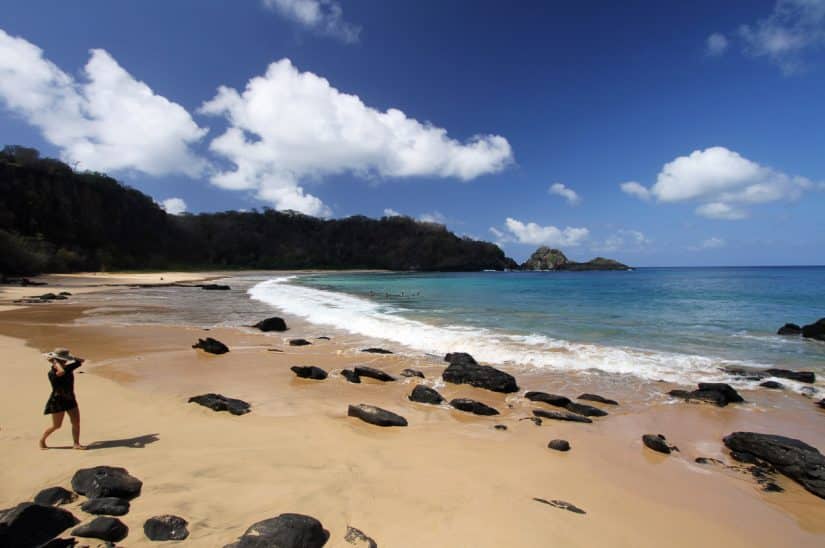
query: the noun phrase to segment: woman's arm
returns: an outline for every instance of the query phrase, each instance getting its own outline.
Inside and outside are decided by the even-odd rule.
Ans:
[[[64,366],[63,367],[65,371],[73,371],[81,366],[84,360],[79,358],[77,360]]]
[[[52,366],[54,371],[57,376],[62,376],[64,375],[66,371],[63,366],[61,362],[55,360]]]

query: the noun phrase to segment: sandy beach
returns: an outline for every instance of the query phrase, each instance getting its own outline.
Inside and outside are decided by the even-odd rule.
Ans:
[[[41,488],[68,485],[75,470],[100,465],[122,466],[144,483],[142,493],[122,520],[131,530],[121,546],[152,546],[141,530],[146,518],[172,513],[189,520],[190,546],[222,546],[236,540],[252,523],[290,511],[317,517],[331,534],[327,546],[351,546],[344,538],[348,526],[358,528],[384,547],[697,546],[822,546],[825,542],[825,502],[781,474],[774,479],[784,492],[764,492],[749,473],[714,464],[696,464],[695,457],[711,457],[735,466],[721,440],[732,431],[755,431],[795,437],[825,451],[823,412],[799,394],[764,391],[742,392],[749,405],[724,407],[685,403],[649,403],[634,396],[634,388],[620,389],[589,376],[517,375],[521,391],[508,395],[438,381],[446,364],[436,357],[363,354],[346,336],[286,317],[290,331],[263,334],[251,329],[183,325],[131,326],[77,321],[105,299],[106,306],[118,306],[118,284],[192,282],[225,276],[212,272],[49,276],[45,287],[3,288],[0,297],[0,348],[4,357],[0,417],[0,448],[4,456],[0,474],[0,509],[31,499]],[[38,450],[37,441],[48,420],[41,411],[48,395],[47,364],[41,353],[62,345],[88,359],[76,381],[87,451],[71,451],[69,422],[49,440],[53,450]],[[446,398],[471,397],[501,410],[501,416],[479,417],[445,407],[412,403],[407,397],[420,379],[399,377],[396,382],[349,384],[338,372],[354,365],[370,365],[397,376],[403,368],[417,368]],[[525,418],[544,406],[524,399],[524,389],[576,395],[593,391],[620,401],[619,407],[603,406],[610,414],[587,425],[547,420],[539,427]],[[410,421],[407,428],[378,428],[347,416],[348,404],[369,403],[398,413]],[[252,413],[235,417],[186,402],[189,397],[211,391],[251,403]],[[652,452],[640,440],[646,433],[662,433],[681,450],[667,456]],[[40,305],[13,305],[12,300],[45,292],[70,291],[71,299]],[[230,353],[216,357],[190,348],[199,337],[213,336],[230,346]],[[332,373],[324,381],[298,380],[289,367],[314,364]],[[566,501],[586,511],[581,515],[538,502],[534,498]],[[549,450],[549,440],[568,439],[573,449],[565,453]],[[79,509],[83,497],[65,507],[84,522],[90,518]],[[301,336],[313,342],[310,346],[292,347],[286,341]]]

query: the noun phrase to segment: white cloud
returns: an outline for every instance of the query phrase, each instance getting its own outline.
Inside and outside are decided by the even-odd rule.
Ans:
[[[576,228],[568,227],[561,229],[554,226],[542,226],[532,222],[524,223],[518,220],[508,217],[505,223],[507,234],[493,227],[489,229],[500,242],[514,241],[518,243],[536,245],[547,245],[553,247],[572,247],[580,245],[589,237],[589,230],[585,228]]]
[[[590,246],[594,251],[601,252],[611,252],[620,250],[625,252],[632,251],[636,252],[641,251],[651,244],[651,240],[640,231],[627,229],[621,229],[609,236],[603,242]]]
[[[402,214],[395,210],[390,208],[386,208],[383,210],[384,216],[389,217],[403,216],[402,215]]]
[[[174,215],[178,215],[185,212],[187,209],[187,205],[184,200],[180,198],[175,197],[161,201],[161,207],[168,213]]]
[[[228,87],[220,87],[216,96],[202,106],[200,113],[226,117],[231,127],[210,143],[210,149],[233,164],[231,169],[219,172],[211,180],[223,188],[256,190],[259,197],[273,203],[279,209],[293,209],[312,215],[326,215],[331,212],[321,200],[305,192],[301,183],[334,174],[349,173],[362,177],[407,177],[411,176],[454,177],[466,181],[484,174],[500,171],[512,161],[512,152],[507,139],[497,135],[478,135],[464,143],[448,137],[446,130],[409,118],[401,110],[391,109],[384,112],[368,107],[357,96],[345,94],[332,87],[327,80],[310,72],[299,72],[287,58],[269,65],[265,75],[251,79],[242,93]]]
[[[697,251],[709,249],[716,249],[721,248],[726,246],[726,240],[716,237],[712,237],[705,240],[699,244],[695,246],[690,246],[689,249],[693,251]]]
[[[798,199],[806,191],[818,186],[805,177],[789,175],[749,160],[735,152],[723,147],[712,147],[707,149],[693,151],[690,155],[679,157],[664,165],[657,177],[656,183],[648,189],[635,182],[621,184],[623,191],[644,199],[654,197],[660,202],[696,201],[703,203],[695,210],[698,214],[709,218],[735,220],[747,217],[747,211],[740,209],[742,205],[765,203],[783,200],[792,201]]]
[[[651,199],[649,190],[645,187],[639,183],[634,181],[632,181],[619,184],[622,191],[630,195],[646,201]]]
[[[353,43],[358,42],[361,28],[348,22],[343,19],[343,11],[339,3],[334,0],[262,0],[264,6],[297,23],[316,32],[337,38],[347,43]]]
[[[577,205],[581,200],[580,196],[572,189],[568,187],[562,183],[554,183],[549,187],[548,192],[554,194],[561,196],[567,200],[571,205]]]
[[[41,130],[45,139],[59,148],[61,159],[82,169],[105,171],[136,170],[150,175],[185,174],[193,177],[203,173],[206,163],[189,148],[204,136],[207,130],[199,127],[184,108],[153,92],[151,88],[128,73],[105,50],[93,49],[83,72],[83,79],[78,81],[45,58],[41,49],[22,38],[10,36],[0,28],[0,98],[7,108]]]
[[[419,220],[423,222],[442,224],[446,224],[447,219],[443,214],[437,211],[433,211],[435,212],[424,213],[419,216]]]
[[[747,213],[742,210],[721,202],[711,202],[697,207],[695,211],[699,215],[707,218],[721,220],[739,220],[747,218]]]
[[[751,25],[742,25],[737,32],[744,43],[745,53],[755,57],[765,57],[777,64],[785,74],[794,74],[805,67],[805,53],[822,49],[825,45],[825,0],[778,0],[769,16]]]
[[[722,56],[726,51],[729,44],[727,39],[724,34],[718,33],[714,33],[709,35],[706,41],[706,54],[709,56]]]

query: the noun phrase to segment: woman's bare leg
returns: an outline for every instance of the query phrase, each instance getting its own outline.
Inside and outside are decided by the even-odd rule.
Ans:
[[[45,430],[40,440],[39,445],[41,449],[49,449],[45,442],[50,435],[61,427],[65,413],[63,411],[51,414],[52,420],[52,426],[51,426]]]
[[[79,407],[75,407],[67,412],[70,418],[71,423],[72,427],[73,447],[76,449],[85,449],[85,446],[80,445],[80,418]]]

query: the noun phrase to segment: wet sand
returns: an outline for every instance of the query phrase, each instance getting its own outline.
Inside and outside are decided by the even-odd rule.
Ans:
[[[799,395],[765,390],[742,392],[749,405],[721,407],[681,403],[649,395],[670,390],[670,384],[622,383],[596,375],[516,374],[521,388],[575,395],[592,391],[621,401],[620,407],[601,406],[611,414],[586,425],[545,420],[541,427],[523,419],[542,406],[525,400],[520,393],[507,396],[466,386],[443,385],[439,376],[445,365],[438,357],[363,354],[348,337],[289,319],[289,332],[264,334],[247,329],[182,326],[121,326],[77,322],[95,303],[91,294],[66,302],[0,309],[0,348],[5,359],[0,400],[0,447],[5,459],[0,471],[0,508],[31,499],[41,488],[68,484],[76,469],[103,464],[125,467],[144,482],[143,492],[122,520],[131,528],[123,546],[149,546],[142,532],[143,521],[152,515],[174,513],[190,521],[189,545],[219,547],[237,538],[251,523],[289,511],[317,517],[331,533],[328,546],[350,546],[343,540],[348,524],[362,530],[382,546],[496,547],[501,546],[822,546],[825,542],[825,503],[785,477],[777,477],[785,493],[764,493],[750,475],[718,466],[695,464],[698,455],[731,462],[720,438],[738,429],[794,436],[825,451],[825,413]],[[93,446],[89,451],[37,450],[37,441],[49,418],[41,414],[48,392],[47,365],[40,353],[62,345],[88,359],[76,381],[83,421],[83,442]],[[382,383],[366,379],[359,385],[348,383],[337,372],[352,365],[369,365],[397,375],[405,367],[418,368],[447,399],[467,396],[502,410],[499,417],[476,417],[449,408],[412,403],[406,398],[419,379]],[[378,428],[345,416],[349,403],[371,403],[407,417],[409,428]],[[186,403],[188,396],[212,391],[251,402],[253,412],[240,418]],[[655,454],[640,443],[644,433],[662,433],[681,450],[669,456]],[[215,357],[190,348],[197,338],[209,335],[229,344],[231,353]],[[332,373],[326,381],[299,380],[288,370],[291,365],[317,365]],[[565,500],[587,511],[582,516],[536,502],[533,497]],[[549,450],[546,443],[555,438],[569,439],[573,449],[566,454]],[[69,446],[69,420],[50,440],[52,445]],[[311,346],[291,347],[285,341],[301,336],[312,341]],[[51,286],[21,288],[31,295],[57,290]],[[86,522],[77,502],[66,507]],[[79,295],[82,288],[66,283],[67,290]],[[109,306],[116,292],[107,292]]]

